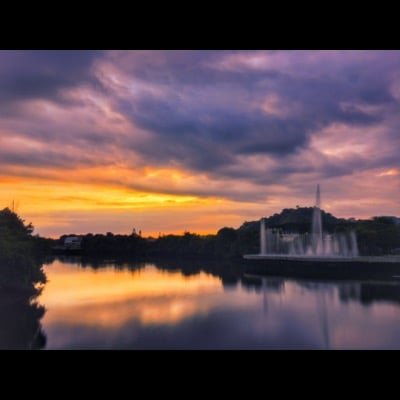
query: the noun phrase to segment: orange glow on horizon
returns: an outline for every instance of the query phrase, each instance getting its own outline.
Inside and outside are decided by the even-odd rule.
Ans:
[[[145,236],[156,236],[160,234],[182,234],[186,231],[194,232],[198,234],[215,234],[220,227],[235,223],[238,227],[244,220],[237,212],[237,208],[245,205],[250,214],[262,204],[239,203],[215,196],[193,195],[187,193],[199,191],[203,186],[212,187],[212,182],[205,176],[196,176],[174,169],[158,169],[150,167],[134,170],[121,165],[115,166],[72,169],[68,172],[55,169],[48,171],[43,168],[35,169],[34,175],[21,168],[13,169],[13,175],[4,176],[0,186],[0,199],[7,199],[3,207],[9,206],[15,199],[19,205],[17,212],[34,225],[39,235],[56,238],[65,233],[104,233],[108,231],[115,233],[129,234],[134,226],[143,231]],[[57,228],[55,234],[53,226]]]
[[[69,171],[51,171],[47,177],[41,175],[41,171],[36,171],[37,177],[25,177],[13,176],[3,177],[2,181],[7,184],[7,188],[0,187],[0,194],[2,198],[15,198],[24,203],[24,210],[28,212],[48,210],[69,210],[73,209],[86,210],[98,208],[134,208],[172,206],[176,205],[180,207],[186,204],[199,203],[203,204],[214,203],[223,200],[212,197],[200,197],[196,195],[185,194],[181,187],[176,183],[184,183],[189,186],[185,191],[190,192],[190,183],[194,183],[194,178],[177,170],[169,170],[155,169],[147,167],[140,171],[134,171],[128,168],[116,167],[95,167],[97,168],[77,169]],[[148,185],[151,190],[141,189],[135,189],[134,184],[129,188],[129,183],[120,178],[128,175],[138,187]],[[165,193],[156,193],[151,185],[163,188]],[[176,187],[177,194],[168,193]]]
[[[145,166],[135,169],[121,163],[113,165],[85,168],[75,168],[68,170],[20,167],[10,167],[0,179],[0,208],[8,206],[14,201],[19,205],[16,211],[28,222],[32,222],[36,233],[42,236],[56,238],[63,234],[74,233],[79,234],[112,232],[116,234],[131,234],[133,226],[146,237],[173,234],[181,235],[186,231],[203,235],[216,234],[219,229],[225,226],[237,228],[244,222],[279,213],[284,208],[312,205],[313,193],[307,202],[303,202],[285,185],[269,185],[266,199],[247,200],[256,189],[250,182],[238,181],[233,185],[226,181],[216,181],[204,174],[194,174],[176,169]],[[397,215],[396,210],[384,211],[389,204],[373,196],[379,191],[371,191],[369,187],[388,187],[383,180],[394,179],[400,174],[397,168],[375,173],[375,182],[362,171],[349,182],[342,181],[342,187],[352,188],[353,193],[347,191],[345,198],[339,194],[335,197],[324,195],[325,205],[331,205],[327,210],[337,217],[369,218],[377,214]],[[232,200],[228,198],[230,191],[234,194],[247,193],[243,200]],[[369,194],[360,202],[359,197],[362,192]],[[250,160],[258,165],[261,161],[256,157]],[[395,183],[391,187],[395,195],[397,189]],[[394,198],[389,193],[387,198]]]

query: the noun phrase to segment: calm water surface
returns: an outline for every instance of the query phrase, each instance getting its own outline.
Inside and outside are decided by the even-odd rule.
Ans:
[[[84,267],[78,262],[56,260],[45,267],[48,282],[37,301],[47,309],[40,322],[46,338],[45,349],[400,349],[400,284],[349,282],[321,282],[269,277],[259,278],[239,278],[236,283],[224,284],[220,276],[197,271],[188,276],[180,270],[162,270],[154,264],[122,265],[105,264],[100,268]]]

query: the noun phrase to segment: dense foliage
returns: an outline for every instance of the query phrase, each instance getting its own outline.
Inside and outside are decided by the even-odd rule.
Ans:
[[[0,349],[39,349],[45,347],[46,337],[39,322],[46,310],[35,301],[41,290],[37,283],[44,283],[46,279],[42,267],[42,257],[49,252],[51,240],[32,236],[33,230],[32,224],[27,224],[15,213],[6,208],[0,211],[0,320],[1,324],[0,335]]]
[[[30,291],[0,289],[0,294],[0,349],[16,349],[20,350],[25,349],[40,349],[44,347],[46,343],[46,336],[41,326],[40,321],[45,312],[45,308],[34,301]]]
[[[378,255],[394,253],[400,254],[400,223],[395,218],[389,217],[375,217],[369,220],[363,220],[357,221],[355,228],[357,234],[360,252],[366,255]]]
[[[46,239],[32,236],[33,230],[32,224],[25,225],[23,220],[15,213],[6,208],[0,211],[0,288],[7,287],[12,287],[20,289],[29,289],[33,291],[34,285],[36,283],[45,281],[45,276],[42,269],[41,260],[42,255],[49,249],[46,244]]]

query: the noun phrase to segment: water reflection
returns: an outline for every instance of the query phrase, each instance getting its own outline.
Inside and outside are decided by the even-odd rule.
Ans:
[[[399,305],[400,301],[400,282],[394,280],[380,281],[341,281],[337,282],[304,280],[261,276],[251,276],[246,279],[247,285],[256,283],[257,288],[262,288],[265,317],[270,317],[267,313],[270,309],[269,302],[273,304],[275,315],[271,318],[276,318],[281,319],[286,309],[297,310],[297,314],[307,323],[314,323],[317,328],[314,332],[320,332],[320,348],[327,349],[400,349],[400,340],[397,336],[400,331]],[[277,297],[271,295],[278,292],[280,294],[278,303]],[[296,330],[302,323],[296,322]],[[314,316],[310,316],[309,312],[314,310]],[[282,298],[286,304],[282,306]]]
[[[47,310],[42,322],[48,339],[46,348],[61,348],[198,349],[313,349],[400,348],[400,282],[349,282],[315,281],[263,276],[246,275],[239,265],[204,264],[191,262],[139,263],[98,262],[94,265],[76,260],[55,260],[45,268],[48,280],[40,300]]]
[[[44,348],[46,341],[46,337],[42,329],[40,321],[45,312],[44,307],[38,304],[35,300],[35,296],[31,296],[24,292],[15,293],[14,291],[0,290],[0,349],[7,350],[39,349]]]

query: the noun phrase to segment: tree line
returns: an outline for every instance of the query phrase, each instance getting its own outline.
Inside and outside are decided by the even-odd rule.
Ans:
[[[161,235],[157,238],[144,238],[134,230],[130,235],[114,234],[110,232],[106,234],[92,234],[80,235],[82,239],[82,255],[90,257],[135,258],[166,258],[185,258],[230,259],[241,258],[243,254],[258,253],[260,240],[260,221],[243,222],[239,228],[223,227],[214,235],[201,235],[185,231],[182,235]],[[392,254],[400,251],[400,225],[395,217],[375,217],[365,220],[361,220],[337,218],[332,215],[321,210],[323,227],[324,231],[331,233],[347,232],[353,230],[357,235],[360,254],[365,255],[375,255]],[[286,232],[294,232],[303,233],[311,230],[313,207],[298,207],[294,209],[284,209],[279,213],[265,218],[266,226]],[[62,235],[59,240],[61,244],[67,235]]]
[[[239,228],[223,227],[214,235],[201,235],[185,231],[182,235],[161,235],[157,238],[145,237],[133,230],[131,234],[127,235],[109,233],[77,235],[81,237],[82,256],[96,258],[185,258],[230,259],[241,258],[243,254],[259,253],[259,233],[260,225],[259,221],[245,221]],[[41,265],[43,259],[57,243],[62,243],[67,235],[63,235],[57,240],[45,238],[33,234],[34,229],[31,223],[27,224],[14,212],[5,207],[0,213],[0,285],[6,281],[29,286],[30,282],[45,280]],[[323,228],[325,232],[334,233],[355,230],[361,255],[380,255],[397,253],[400,249],[400,225],[397,218],[389,217],[375,217],[363,220],[337,218],[321,210]],[[294,209],[283,209],[281,212],[265,218],[265,226],[287,232],[295,232],[302,233],[310,231],[313,207],[298,207]]]

